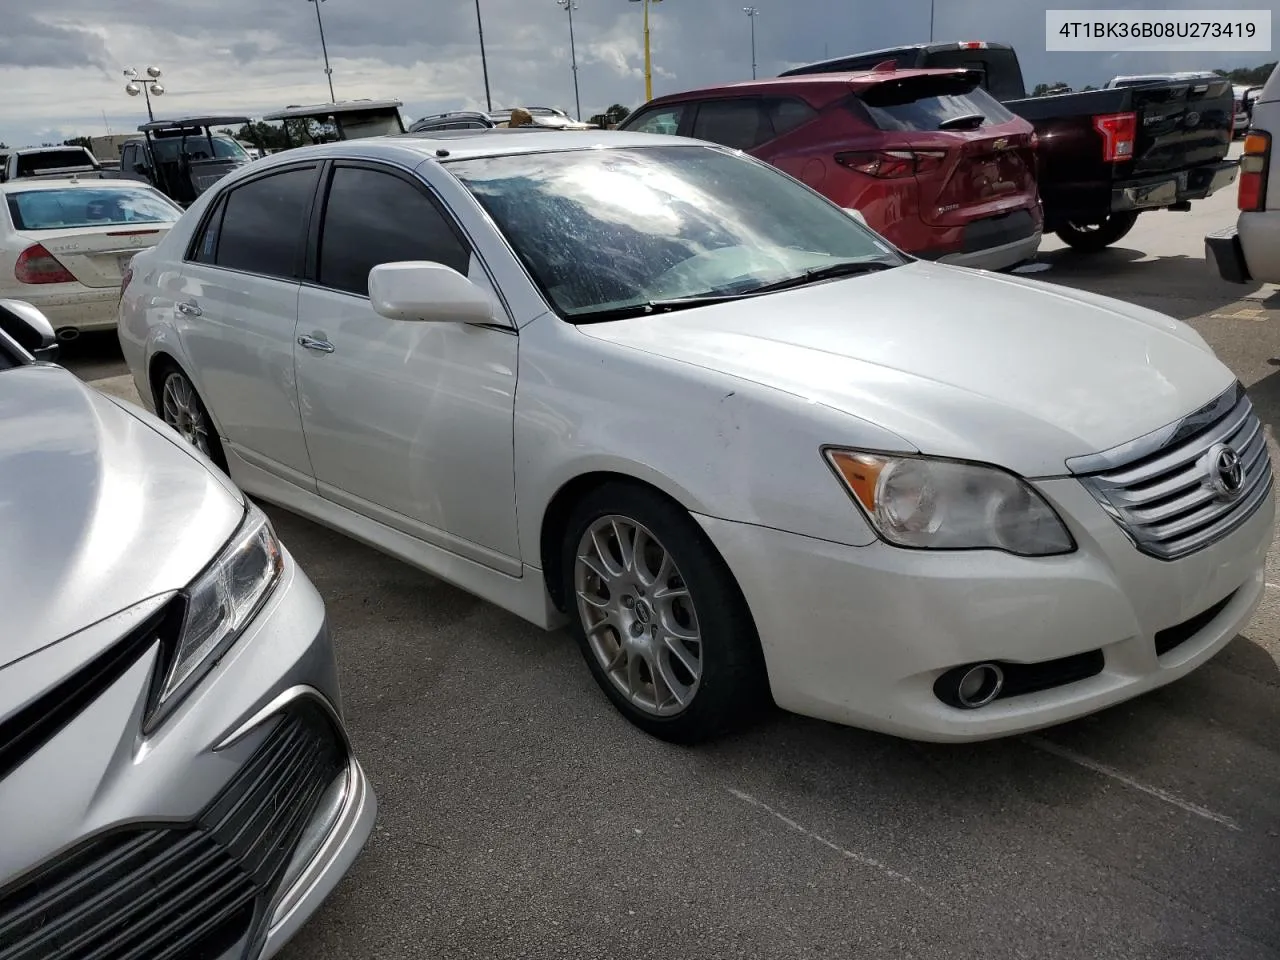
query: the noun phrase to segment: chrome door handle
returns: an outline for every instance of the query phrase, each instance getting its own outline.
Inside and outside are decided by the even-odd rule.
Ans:
[[[329,341],[304,335],[297,338],[298,345],[310,350],[331,354],[335,352],[335,346]]]
[[[182,315],[193,317],[198,317],[202,316],[202,309],[193,301],[188,301],[184,302],[177,302],[175,305],[175,310]]]

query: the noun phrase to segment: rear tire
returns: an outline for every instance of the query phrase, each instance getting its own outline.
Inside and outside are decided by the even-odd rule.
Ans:
[[[750,722],[766,701],[768,686],[756,629],[739,587],[714,546],[685,510],[647,487],[612,482],[588,493],[571,512],[562,546],[563,588],[572,631],[598,684],[621,713],[637,727],[662,740],[686,745],[703,741]]]
[[[1081,252],[1096,253],[1115,243],[1128,234],[1135,224],[1138,216],[1136,212],[1111,214],[1102,223],[1090,224],[1082,224],[1068,223],[1056,231],[1057,237],[1074,249]]]
[[[175,363],[167,362],[159,370],[155,390],[157,412],[162,420],[177,431],[184,440],[205,455],[224,473],[229,473],[224,452],[212,418],[190,379]]]

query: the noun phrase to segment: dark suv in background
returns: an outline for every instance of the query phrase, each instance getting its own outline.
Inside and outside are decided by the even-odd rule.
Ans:
[[[650,102],[619,124],[621,130],[682,135],[737,148],[779,167],[847,209],[859,211],[869,226],[904,251],[921,258],[990,269],[1009,268],[1034,256],[1041,240],[1042,216],[1036,188],[1033,129],[981,88],[981,75],[971,71],[882,69],[860,73],[752,81],[661,97]]]

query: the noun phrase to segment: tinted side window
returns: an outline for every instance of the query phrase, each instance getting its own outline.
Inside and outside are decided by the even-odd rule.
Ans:
[[[636,132],[671,135],[677,135],[685,108],[684,103],[656,108],[648,112],[642,112],[634,119],[629,119],[622,127],[630,132]]]
[[[692,131],[694,137],[738,149],[748,150],[772,138],[772,128],[763,102],[757,99],[709,101],[700,105]]]
[[[322,286],[367,296],[369,271],[376,265],[391,262],[425,260],[444,264],[466,275],[471,253],[447,219],[417,187],[394,175],[363,168],[339,167],[334,171],[325,208],[320,247],[318,281]]]
[[[314,196],[315,168],[292,170],[264,177],[232,189],[224,200],[225,209],[216,246],[215,262],[218,266],[266,276],[290,279],[297,276],[304,242],[307,217]]]
[[[195,262],[207,264],[215,264],[222,223],[226,207],[226,196],[218,200],[214,210],[205,225],[203,231],[192,249],[190,259]]]
[[[801,100],[791,99],[780,99],[768,102],[767,106],[769,118],[773,129],[773,136],[780,136],[805,123],[817,116],[817,111]]]

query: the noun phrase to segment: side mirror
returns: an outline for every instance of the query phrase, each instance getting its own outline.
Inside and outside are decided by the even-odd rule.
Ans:
[[[39,361],[54,362],[58,351],[57,341],[52,324],[41,311],[25,301],[0,299],[0,328]]]
[[[494,320],[493,306],[488,294],[454,269],[438,263],[425,261],[407,261],[377,265],[369,273],[369,294],[372,307],[380,315],[394,320],[409,321],[472,323],[488,323]]]
[[[140,175],[147,176],[149,172],[145,163],[139,162],[135,162],[132,166],[133,172]]]

